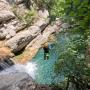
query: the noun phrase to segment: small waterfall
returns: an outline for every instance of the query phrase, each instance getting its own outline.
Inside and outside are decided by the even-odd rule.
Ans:
[[[36,75],[37,68],[37,64],[34,62],[27,62],[27,63],[23,65],[21,64],[11,65],[9,65],[13,63],[9,61],[10,62],[6,61],[3,61],[5,62],[0,63],[0,70],[1,70],[0,74],[8,74],[21,72],[26,73],[34,79],[35,79]]]
[[[7,58],[2,58],[0,61],[0,71],[1,71],[10,67],[15,64],[10,60],[10,59],[6,57]]]
[[[14,66],[15,71],[24,72],[31,76],[34,80],[37,74],[36,72],[37,70],[37,64],[34,62],[27,62],[27,63],[23,65],[19,64],[15,65]]]

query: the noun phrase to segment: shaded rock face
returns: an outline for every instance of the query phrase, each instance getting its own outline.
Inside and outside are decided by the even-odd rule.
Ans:
[[[0,72],[5,69],[11,67],[13,64],[14,66],[14,63],[11,59],[10,57],[14,56],[13,55],[10,51],[10,49],[6,47],[1,47],[0,50]]]
[[[8,68],[9,68],[14,65],[14,62],[7,56],[3,56],[5,57],[0,57],[0,72],[3,70],[7,69]]]
[[[17,71],[15,72],[12,73],[12,72],[5,74],[6,73],[1,73],[0,76],[0,90],[52,90],[52,88],[47,85],[39,85],[33,81],[31,77],[27,74],[26,73],[18,72]]]

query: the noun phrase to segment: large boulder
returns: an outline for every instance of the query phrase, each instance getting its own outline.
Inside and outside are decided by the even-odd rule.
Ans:
[[[4,22],[11,19],[15,18],[15,16],[11,10],[11,9],[10,5],[6,2],[4,1],[6,0],[1,0],[0,3],[0,22]]]
[[[41,19],[35,23],[35,25],[31,26],[27,30],[24,30],[24,31],[17,33],[16,35],[6,42],[6,46],[10,47],[12,49],[13,52],[17,52],[23,49],[29,42],[33,40],[33,38],[35,38],[38,34],[40,34],[43,29],[43,28],[45,28],[47,24],[49,23],[49,19],[48,20],[45,19],[43,20],[43,19]],[[38,25],[37,25],[37,22],[38,22]],[[44,27],[42,28],[42,27]]]
[[[39,34],[41,30],[40,29],[39,27],[35,26],[31,27],[27,30],[25,31],[23,31],[17,34],[12,38],[6,42],[6,46],[9,46],[12,50],[14,52],[20,51],[22,49],[32,40],[35,36]]]
[[[23,87],[24,85],[26,86],[29,86],[30,83],[31,87],[33,86],[33,81],[32,80],[31,77],[28,76],[27,74],[24,73],[14,72],[13,74],[11,71],[10,73],[6,73],[6,72],[1,72],[1,74],[0,74],[0,90],[22,90],[27,87]],[[27,85],[24,84],[27,84]],[[25,82],[25,81],[27,81]],[[28,82],[26,83],[26,82]],[[26,89],[26,90],[28,90]],[[31,90],[32,90],[32,89]]]
[[[41,18],[36,22],[35,21],[34,25],[40,27],[42,31],[43,31],[48,24],[49,24],[49,20],[51,20],[49,18],[43,19],[45,18]]]
[[[3,24],[0,29],[0,39],[6,39],[4,38],[9,39],[14,36],[15,36],[17,32],[25,28],[26,25],[22,23],[20,23],[20,21],[16,19],[11,20],[10,22],[6,23]]]
[[[11,7],[8,2],[5,1],[7,0],[0,0],[0,39],[10,38],[10,37],[14,36],[16,32],[13,30],[15,29],[14,25],[10,24],[14,21],[11,21],[16,18],[13,12],[12,11]]]
[[[8,25],[7,27],[7,24],[4,24],[2,28],[0,30],[0,39],[8,38],[6,39],[8,39],[14,36],[15,36],[16,33],[14,29],[16,28],[12,25]]]
[[[15,15],[11,12],[8,10],[9,11],[3,10],[1,10],[0,13],[0,22],[3,22],[4,20],[4,22],[11,19],[15,18]]]
[[[47,9],[44,8],[43,10],[39,10],[38,15],[40,16],[38,17],[44,18],[48,18],[49,17],[49,13]]]
[[[23,72],[15,72],[11,73],[13,72],[8,73],[6,72],[2,72],[0,75],[0,90],[52,90],[51,87],[50,87],[47,85],[39,85],[35,83],[31,77],[27,74]]]

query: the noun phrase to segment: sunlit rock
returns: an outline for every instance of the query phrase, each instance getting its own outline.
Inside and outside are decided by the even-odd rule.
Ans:
[[[0,3],[0,22],[4,22],[11,19],[15,18],[15,16],[11,10],[11,8],[9,4],[4,0],[1,0]]]
[[[0,22],[6,21],[11,19],[15,18],[15,16],[12,12],[4,10],[3,10],[1,11],[0,12]]]
[[[11,50],[7,47],[0,47],[0,58],[9,56],[10,57],[11,57],[15,54],[11,53]]]
[[[49,17],[49,13],[48,10],[44,9],[41,10],[40,9],[38,13],[39,17],[44,18],[48,18]]]
[[[49,18],[43,19],[45,18],[42,18],[35,23],[33,24],[36,26],[40,27],[42,31],[44,28],[45,30],[45,28],[49,23],[50,19]]]
[[[15,52],[20,51],[22,49],[30,42],[38,35],[42,32],[42,31],[44,27],[45,29],[46,26],[49,22],[49,20],[47,20],[43,19],[45,20],[41,19],[34,24],[36,25],[31,26],[26,30],[16,34],[15,36],[6,42],[6,46],[10,47],[14,53]],[[37,24],[38,22],[38,26]],[[42,26],[43,28],[41,28]],[[39,23],[39,21],[40,21],[40,22]]]

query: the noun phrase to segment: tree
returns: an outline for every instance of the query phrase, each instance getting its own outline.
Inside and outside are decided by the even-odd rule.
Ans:
[[[69,41],[66,46],[64,44],[63,48],[65,49],[61,50],[62,48],[59,42],[59,48],[58,46],[59,50],[59,53],[58,60],[55,65],[55,73],[56,71],[57,75],[61,75],[59,74],[63,75],[68,78],[69,81],[74,83],[78,89],[76,90],[85,90],[83,89],[87,87],[83,87],[83,88],[81,87],[86,85],[84,85],[86,82],[87,81],[82,78],[85,76],[87,67],[85,62],[84,47],[86,47],[82,44],[84,44],[84,41],[81,41],[84,39],[79,40],[80,37],[77,38],[76,36],[76,41],[74,37],[74,41],[72,40]],[[78,85],[79,84],[81,85]]]
[[[55,71],[57,74],[58,75],[62,74],[66,77],[68,78],[68,83],[69,81],[72,82],[74,85],[75,83],[76,90],[86,90],[87,84],[86,86],[87,81],[86,77],[88,77],[90,76],[89,71],[90,73],[89,69],[90,70],[87,66],[86,63],[86,51],[88,44],[88,38],[90,35],[90,24],[89,26],[90,20],[90,0],[69,0],[61,1],[63,0],[58,0],[58,2],[55,2],[53,8],[52,10],[51,8],[51,15],[55,16],[56,17],[62,17],[64,22],[65,22],[69,23],[71,27],[67,29],[70,32],[64,32],[64,36],[67,33],[69,37],[70,35],[72,36],[68,38],[70,39],[69,40],[67,44],[63,45],[61,46],[63,47],[60,47],[61,43],[57,44],[56,43],[56,47],[58,48],[59,57],[58,55],[58,60],[56,62],[55,67]],[[66,90],[68,87],[67,85],[67,87]],[[60,6],[61,4],[61,8]],[[59,35],[61,35],[60,33]]]

